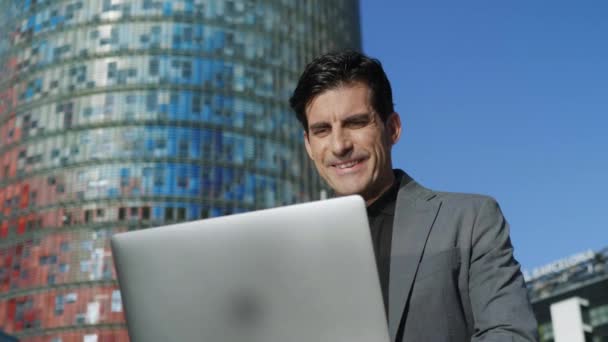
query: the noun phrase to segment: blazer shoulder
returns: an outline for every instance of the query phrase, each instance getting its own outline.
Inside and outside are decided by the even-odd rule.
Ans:
[[[441,191],[431,191],[436,194],[436,199],[442,201],[444,205],[458,205],[460,206],[464,205],[476,207],[481,206],[487,203],[497,203],[496,199],[490,196],[482,194],[468,193],[449,192]]]
[[[441,208],[453,211],[461,211],[461,210],[478,212],[481,210],[494,210],[500,207],[497,201],[494,197],[488,195],[472,193],[449,192],[445,191],[440,191],[428,189],[425,189],[424,193],[429,202],[441,203]]]
[[[398,197],[399,201],[406,203],[410,201],[417,202],[421,200],[424,202],[441,202],[441,207],[464,208],[478,209],[486,205],[493,207],[499,207],[496,199],[490,196],[481,194],[440,191],[427,188],[422,185],[413,179],[405,172],[398,170],[398,172],[402,172],[404,178]]]

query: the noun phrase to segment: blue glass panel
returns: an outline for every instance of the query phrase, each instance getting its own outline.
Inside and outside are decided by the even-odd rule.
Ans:
[[[165,178],[165,187],[164,192],[166,195],[170,195],[174,194],[177,190],[176,183],[176,168],[175,164],[166,164],[165,169],[166,167]]]
[[[189,204],[187,207],[187,219],[190,220],[194,220],[199,219],[199,214],[201,210],[201,209],[200,205],[194,204]]]
[[[216,152],[221,153],[223,146],[222,132],[218,130],[219,131],[213,131],[213,143]]]
[[[26,30],[32,28],[33,28],[34,25],[36,21],[36,17],[37,16],[33,15],[28,18],[28,21],[26,25]]]
[[[128,178],[130,173],[130,169],[125,167],[126,168],[121,168],[120,171],[120,177],[123,178]]]
[[[210,211],[211,211],[210,216],[213,217],[221,216],[223,212],[224,211],[220,208],[216,207],[212,207]]]
[[[172,6],[171,1],[165,1],[163,4],[163,15],[167,16],[171,16],[173,11],[172,10]]]
[[[108,189],[107,196],[111,198],[116,198],[118,197],[120,193],[118,189],[113,187]]]
[[[152,216],[153,220],[161,220],[163,217],[163,208],[159,206],[154,206],[152,210]]]

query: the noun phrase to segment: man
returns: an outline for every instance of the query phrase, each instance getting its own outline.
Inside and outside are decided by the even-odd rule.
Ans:
[[[403,171],[392,169],[391,150],[400,137],[402,127],[399,115],[394,111],[390,84],[379,62],[352,50],[319,56],[306,67],[290,100],[290,104],[304,128],[305,147],[320,174],[337,195],[360,194],[366,202],[391,339],[397,341],[536,341],[536,325],[519,265],[514,259],[508,226],[496,202],[491,198],[479,195],[438,192],[424,188]]]

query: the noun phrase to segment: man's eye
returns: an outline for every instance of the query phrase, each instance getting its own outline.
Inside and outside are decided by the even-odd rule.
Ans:
[[[349,126],[353,128],[359,128],[363,127],[367,125],[369,121],[367,120],[357,120],[349,123]]]
[[[312,133],[317,136],[328,134],[329,130],[328,128],[317,128],[312,131]]]

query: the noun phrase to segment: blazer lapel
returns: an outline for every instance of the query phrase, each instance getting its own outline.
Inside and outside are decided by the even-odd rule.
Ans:
[[[393,225],[393,233],[392,237],[389,282],[389,311],[388,324],[391,341],[395,341],[396,336],[405,307],[410,295],[414,279],[430,232],[441,204],[439,200],[435,203],[428,201],[436,195],[429,190],[422,187],[405,174],[404,182],[398,194]]]

